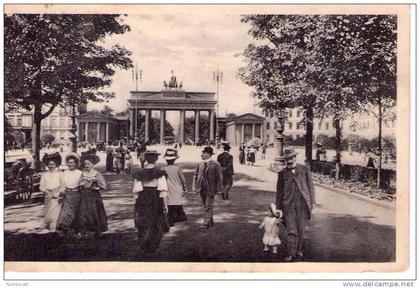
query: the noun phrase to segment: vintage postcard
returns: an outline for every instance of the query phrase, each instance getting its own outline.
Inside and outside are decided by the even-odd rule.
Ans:
[[[366,272],[389,273],[406,271],[413,263],[409,262],[410,199],[409,195],[410,91],[410,5],[99,5],[6,5],[4,17],[4,251],[5,273],[17,272]]]

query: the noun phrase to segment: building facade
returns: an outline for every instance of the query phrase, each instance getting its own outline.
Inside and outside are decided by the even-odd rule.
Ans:
[[[379,126],[378,120],[372,114],[364,113],[359,113],[342,122],[342,134],[344,139],[351,135],[356,135],[370,140],[378,136]],[[290,136],[295,140],[301,137],[305,137],[306,129],[304,121],[304,111],[299,108],[287,109],[287,118],[285,122],[284,136]],[[336,133],[335,124],[332,117],[327,116],[322,119],[315,118],[313,122],[313,138],[315,142],[319,135],[324,135],[330,137],[334,137]],[[279,123],[273,112],[264,112],[262,113],[265,117],[265,140],[268,143],[276,143],[276,136]],[[384,119],[382,127],[382,136],[395,136],[395,120]]]
[[[293,109],[287,109],[286,114],[287,114],[287,118],[285,122],[283,135],[287,136],[291,136],[295,140],[305,136],[306,130],[304,119],[304,110],[295,108]],[[333,120],[331,117],[326,117],[322,119],[314,119],[313,127],[313,131],[314,139],[319,135],[325,135],[330,137],[335,135],[335,128]],[[279,124],[278,119],[273,112],[268,112],[264,112],[265,120],[265,141],[270,144],[276,142],[276,137]]]
[[[236,116],[228,119],[226,123],[226,140],[232,145],[240,145],[241,143],[245,143],[251,140],[256,139],[262,140],[265,136],[264,125],[265,121],[264,117],[259,116],[251,113]]]
[[[88,143],[92,145],[102,142],[108,143],[110,141],[114,141],[119,140],[127,135],[128,125],[128,121],[126,117],[116,117],[105,115],[95,112],[87,112],[82,114],[77,117],[77,129],[78,141],[81,142]]]

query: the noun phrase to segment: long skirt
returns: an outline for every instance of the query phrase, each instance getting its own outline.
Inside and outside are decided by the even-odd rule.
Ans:
[[[107,231],[107,218],[105,210],[101,196],[99,191],[92,189],[86,188],[82,190],[81,197],[80,205],[79,216],[75,224],[77,231],[82,233],[89,232],[101,233]]]
[[[57,229],[65,232],[69,230],[74,228],[74,220],[78,217],[80,204],[81,196],[79,189],[66,189],[64,196],[60,213],[57,224]]]
[[[52,232],[56,232],[57,224],[61,209],[61,203],[59,203],[57,198],[47,197],[45,198],[44,215],[45,215],[41,226],[43,229],[47,229],[51,231]]]
[[[106,171],[109,172],[113,172],[113,167],[114,155],[111,153],[107,153],[106,160]]]
[[[154,187],[144,187],[143,191],[139,193],[135,204],[134,215],[135,225],[138,231],[138,242],[141,249],[147,252],[153,252],[160,247],[159,246],[163,233],[169,231],[169,228],[163,208],[163,202],[162,198],[159,198],[159,191]]]
[[[249,153],[249,156],[248,161],[252,163],[255,163],[255,153]]]
[[[241,150],[239,156],[239,160],[240,164],[245,164],[245,154],[243,150]]]
[[[168,214],[167,216],[169,224],[172,225],[175,223],[179,222],[183,222],[187,221],[187,217],[185,213],[182,205],[168,205]]]

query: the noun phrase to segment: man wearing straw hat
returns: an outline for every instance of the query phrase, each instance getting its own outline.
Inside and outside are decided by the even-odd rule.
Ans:
[[[208,229],[214,226],[213,215],[213,209],[214,197],[217,193],[221,191],[222,187],[222,183],[223,179],[221,167],[219,163],[211,159],[212,155],[214,155],[212,147],[206,147],[202,150],[202,154],[201,156],[203,161],[198,165],[194,179],[193,183],[195,184],[196,192],[200,194],[204,208],[204,222],[201,228]]]
[[[311,219],[311,211],[315,202],[315,198],[314,187],[310,170],[304,165],[296,164],[296,156],[298,153],[291,147],[285,147],[282,159],[285,161],[286,167],[278,173],[276,204],[277,208],[282,211],[287,231],[287,247],[288,253],[284,261],[289,262],[298,258],[303,258],[303,245],[305,222]]]

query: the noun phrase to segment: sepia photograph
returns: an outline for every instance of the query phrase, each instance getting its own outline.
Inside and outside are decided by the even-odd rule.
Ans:
[[[41,4],[23,5],[4,4],[4,101],[4,219],[4,267],[6,275],[11,272],[404,272],[414,264],[409,262],[410,169],[410,96],[410,5],[100,5]]]

